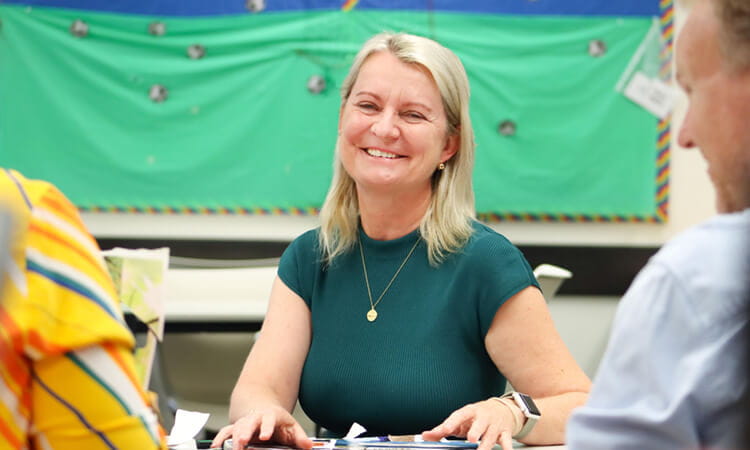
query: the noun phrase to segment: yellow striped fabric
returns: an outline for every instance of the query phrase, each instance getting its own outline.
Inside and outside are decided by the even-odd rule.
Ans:
[[[98,246],[86,229],[75,207],[50,183],[26,179],[16,171],[0,169],[0,207],[10,210],[15,220],[11,249],[13,262],[8,272],[0,308],[0,449],[141,449],[164,448],[164,433],[150,407],[147,396],[136,380],[132,354],[134,339],[124,323],[113,286],[100,255]]]

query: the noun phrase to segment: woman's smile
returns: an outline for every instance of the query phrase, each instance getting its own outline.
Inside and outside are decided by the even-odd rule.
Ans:
[[[390,159],[397,159],[404,158],[404,156],[384,150],[372,148],[364,148],[363,150],[369,155],[373,157],[379,158]]]

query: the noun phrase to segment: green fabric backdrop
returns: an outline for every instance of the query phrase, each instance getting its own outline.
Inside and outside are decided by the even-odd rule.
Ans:
[[[652,217],[656,209],[656,119],[615,91],[615,83],[651,25],[651,19],[481,15],[370,10],[297,12],[201,18],[165,18],[166,35],[154,37],[147,32],[149,23],[159,18],[0,5],[0,164],[55,183],[82,208],[199,208],[241,210],[311,210],[320,206],[329,184],[339,102],[338,88],[354,54],[367,37],[381,30],[407,31],[433,37],[461,56],[472,84],[472,116],[478,142],[475,181],[479,213],[586,214]],[[164,103],[153,103],[147,94],[154,83],[166,86],[170,95]],[[311,75],[324,75],[328,88],[315,96],[305,86]],[[87,37],[74,38],[68,30],[74,19],[82,19],[91,27]],[[607,54],[596,59],[588,54],[588,42],[594,38],[606,42]],[[517,123],[517,134],[508,138],[497,133],[498,122],[508,119]],[[187,57],[187,46],[198,43],[206,47],[206,56],[196,61]]]

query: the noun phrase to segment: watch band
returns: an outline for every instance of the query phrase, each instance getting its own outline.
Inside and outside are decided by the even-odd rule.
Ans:
[[[510,399],[517,405],[525,417],[526,418],[525,422],[518,433],[513,436],[513,439],[520,439],[529,434],[540,418],[541,414],[533,400],[530,396],[517,392],[509,392],[500,397],[500,399]]]

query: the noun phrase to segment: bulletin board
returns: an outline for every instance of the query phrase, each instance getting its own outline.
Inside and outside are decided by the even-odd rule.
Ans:
[[[355,53],[368,37],[383,30],[404,31],[433,38],[454,51],[464,62],[472,87],[471,113],[477,144],[474,180],[477,213],[485,220],[660,222],[667,220],[670,124],[626,98],[618,87],[628,72],[644,64],[658,67],[658,77],[669,79],[672,39],[672,1],[640,0],[461,0],[259,0],[210,2],[201,0],[120,1],[70,0],[4,1],[0,6],[0,165],[21,170],[26,176],[54,181],[81,210],[190,214],[317,214],[330,182],[340,100],[339,88]]]

